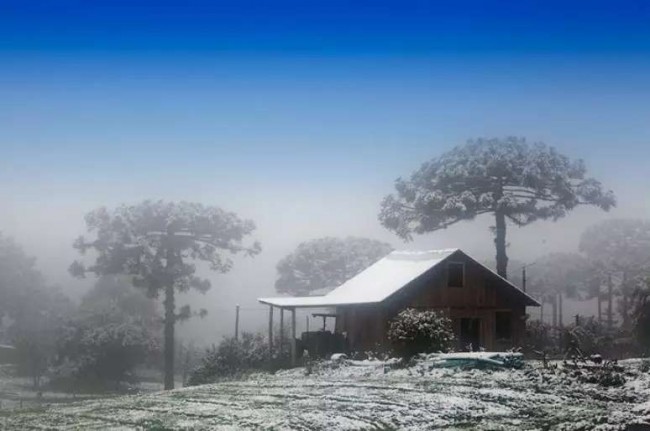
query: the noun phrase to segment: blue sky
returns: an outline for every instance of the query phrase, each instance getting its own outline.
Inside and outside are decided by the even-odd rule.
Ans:
[[[53,183],[85,179],[91,172],[96,179],[131,182],[159,176],[162,172],[183,174],[194,185],[220,178],[199,174],[213,168],[234,179],[267,182],[269,177],[289,181],[309,177],[332,184],[331,169],[338,169],[340,181],[382,181],[380,169],[391,178],[404,174],[421,160],[473,136],[517,134],[545,140],[576,156],[610,159],[613,140],[624,158],[646,149],[650,60],[650,7],[644,2],[524,2],[330,1],[190,1],[0,2],[0,90],[3,100],[0,121],[0,143],[5,149],[3,180],[21,182],[37,173]],[[115,168],[125,171],[117,178]]]
[[[231,208],[257,221],[265,252],[244,272],[233,271],[230,282],[246,284],[257,293],[271,294],[275,261],[299,242],[316,236],[362,234],[396,242],[396,238],[378,225],[376,215],[380,198],[391,191],[393,180],[414,170],[420,163],[472,137],[518,135],[553,144],[571,156],[585,158],[590,171],[619,194],[618,215],[650,216],[647,167],[650,155],[650,2],[552,1],[485,2],[471,1],[176,1],[0,1],[0,198],[3,202],[0,230],[14,235],[60,283],[71,283],[64,270],[75,256],[69,242],[83,231],[83,214],[97,205],[136,201],[145,198],[189,199]],[[511,234],[512,252],[531,257],[548,247],[571,247],[587,220],[605,216],[593,210],[552,225],[539,224]],[[422,247],[492,245],[486,221],[426,237],[415,244]],[[263,273],[267,283],[249,278]]]
[[[495,51],[544,52],[552,51],[573,52],[579,51],[642,52],[648,48],[647,18],[649,13],[647,2],[581,1],[525,1],[511,2],[489,1],[343,1],[339,0],[319,1],[249,1],[172,1],[166,0],[148,1],[102,0],[92,1],[5,1],[3,5],[3,47],[8,50],[61,51],[175,50],[185,52],[245,52],[257,54],[261,52],[327,54],[391,53],[418,52],[422,53]]]

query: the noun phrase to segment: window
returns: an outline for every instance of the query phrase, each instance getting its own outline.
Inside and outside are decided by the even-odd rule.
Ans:
[[[497,340],[511,339],[512,335],[512,323],[511,325],[512,317],[511,312],[495,312],[495,336]]]
[[[464,263],[449,262],[448,265],[448,287],[464,287]]]

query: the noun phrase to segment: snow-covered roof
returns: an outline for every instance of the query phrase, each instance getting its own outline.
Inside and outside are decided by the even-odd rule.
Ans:
[[[537,301],[508,281],[473,259],[455,247],[454,249],[447,249],[423,251],[394,251],[389,254],[327,294],[320,296],[298,297],[281,297],[259,298],[259,302],[279,307],[294,308],[310,308],[346,305],[380,303],[429,270],[436,266],[451,255],[459,251],[503,281],[505,286],[515,293],[522,296],[527,305],[540,305]]]
[[[459,249],[445,249],[441,250],[421,251],[394,251],[372,265],[334,290],[323,296],[258,298],[260,302],[281,307],[312,307],[375,303],[381,302],[458,250]]]

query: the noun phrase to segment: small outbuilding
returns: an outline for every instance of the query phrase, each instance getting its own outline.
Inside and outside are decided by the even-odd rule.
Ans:
[[[279,308],[282,318],[284,310],[290,310],[292,318],[292,356],[295,360],[295,309],[300,308],[332,308],[331,315],[336,318],[335,331],[346,338],[350,351],[368,350],[387,345],[387,331],[390,320],[406,308],[441,311],[452,320],[459,350],[475,349],[500,350],[521,345],[525,332],[526,306],[540,306],[537,301],[507,280],[459,249],[445,249],[426,251],[394,251],[324,296],[259,298],[259,302],[270,305],[269,334],[272,335],[273,308]]]

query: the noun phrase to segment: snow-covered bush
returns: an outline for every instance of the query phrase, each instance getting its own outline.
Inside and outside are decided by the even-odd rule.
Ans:
[[[452,346],[454,339],[451,320],[442,314],[432,310],[420,311],[413,309],[406,309],[399,313],[390,323],[388,333],[388,337],[398,355],[407,358],[419,353],[444,352],[449,351]]]
[[[639,347],[630,331],[619,327],[609,328],[606,324],[599,322],[594,317],[589,318],[581,318],[578,325],[573,324],[560,328],[538,321],[528,321],[526,327],[526,341],[525,345],[528,352],[543,352],[551,357],[580,356],[579,352],[585,357],[595,354],[599,354],[606,358],[617,358],[632,357],[640,353]]]
[[[124,382],[135,381],[134,371],[135,367],[144,364],[156,356],[160,349],[160,316],[157,311],[155,302],[129,284],[128,280],[118,277],[102,277],[97,283],[94,288],[84,296],[78,309],[67,320],[60,330],[56,339],[57,354],[51,370],[53,385],[65,388],[78,388],[98,390]]]
[[[650,360],[648,359],[643,359],[641,363],[639,365],[639,371],[642,373],[646,373],[650,372]]]
[[[635,339],[631,331],[620,327],[609,328],[606,324],[600,323],[594,317],[586,319],[582,319],[578,325],[570,325],[566,328],[564,337],[565,345],[575,340],[582,353],[586,355],[599,354],[607,358],[620,358],[637,356],[641,353],[639,346]]]
[[[268,343],[263,335],[244,332],[239,340],[233,338],[226,338],[218,345],[208,349],[199,366],[190,375],[188,382],[190,386],[213,382],[224,377],[234,377],[246,372],[263,369],[268,361]]]
[[[618,387],[624,385],[626,381],[625,377],[622,371],[618,370],[611,366],[604,366],[589,372],[584,372],[577,375],[578,381],[585,383],[591,383],[606,387]]]
[[[542,352],[553,354],[558,354],[560,351],[559,340],[554,329],[550,324],[537,320],[528,320],[526,323],[526,334],[525,351]]]
[[[159,350],[157,334],[139,318],[131,316],[125,316],[116,310],[104,310],[100,313],[84,315],[77,317],[64,326],[57,341],[58,359],[52,369],[53,383],[58,386],[70,384],[88,389],[103,389],[106,385],[134,380],[133,371],[136,366],[141,364],[149,357]]]

